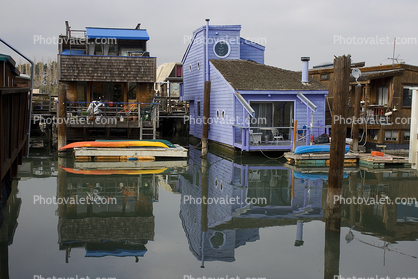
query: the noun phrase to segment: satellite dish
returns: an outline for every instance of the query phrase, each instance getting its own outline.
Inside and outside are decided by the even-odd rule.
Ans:
[[[360,85],[360,82],[359,84],[358,79],[361,75],[361,71],[357,68],[353,68],[352,73],[352,75],[355,79],[358,85]]]

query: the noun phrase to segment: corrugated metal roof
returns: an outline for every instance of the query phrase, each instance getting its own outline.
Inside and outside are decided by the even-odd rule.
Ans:
[[[104,28],[92,28],[88,27],[87,26],[86,31],[87,38],[93,38],[91,39],[100,38],[112,38],[128,40],[149,40],[149,36],[146,30],[140,29],[126,29]]]

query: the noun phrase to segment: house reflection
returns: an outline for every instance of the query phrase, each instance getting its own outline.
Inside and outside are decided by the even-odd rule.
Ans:
[[[6,180],[2,191],[2,197],[0,201],[0,279],[9,279],[9,265],[8,260],[9,250],[9,246],[13,244],[14,235],[18,226],[17,218],[18,219],[22,202],[22,199],[17,197],[18,190],[17,188],[18,184],[16,180],[12,182],[8,181],[7,183]]]
[[[170,168],[161,167],[143,169],[124,166],[123,164],[134,164],[138,162],[112,163],[102,163],[95,167],[93,162],[88,162],[88,164],[78,163],[77,168],[60,168],[58,175],[58,198],[82,201],[82,199],[92,199],[94,202],[73,204],[63,203],[58,205],[59,224],[58,222],[59,250],[66,250],[66,262],[69,261],[70,253],[73,248],[85,248],[87,257],[115,256],[120,257],[130,256],[135,257],[136,263],[147,251],[145,246],[148,241],[154,241],[155,218],[153,214],[153,202],[158,201],[159,185],[163,175],[170,171]],[[104,164],[105,169],[101,168]]]
[[[207,158],[209,167],[206,171],[207,183],[202,180],[202,165],[199,151],[190,147],[189,154],[189,169],[187,174],[180,175],[179,179],[181,198],[180,217],[189,243],[190,249],[197,259],[202,260],[202,268],[205,261],[223,261],[230,262],[235,260],[234,251],[238,247],[260,239],[259,228],[273,226],[296,225],[295,238],[295,246],[303,245],[303,239],[302,235],[303,223],[322,218],[323,214],[321,207],[323,182],[321,179],[313,180],[301,178],[295,178],[291,170],[285,168],[281,165],[263,165],[239,164],[210,153]],[[207,206],[199,202],[205,190],[207,184]]]
[[[235,261],[235,249],[246,244],[260,239],[259,229],[264,227],[283,226],[293,226],[295,236],[295,246],[304,246],[303,227],[305,223],[314,220],[324,221],[328,185],[327,174],[324,170],[308,170],[288,169],[277,163],[254,164],[250,163],[237,163],[225,158],[209,153],[206,161],[200,158],[200,151],[190,148],[189,153],[189,168],[187,173],[179,175],[179,188],[181,195],[180,217],[192,254],[204,265],[204,261]],[[348,238],[352,237],[362,241],[362,234],[373,235],[385,242],[393,243],[404,240],[415,241],[418,237],[418,217],[417,202],[406,205],[386,204],[365,205],[343,204],[341,208],[341,217],[342,227],[351,228]],[[352,197],[374,198],[387,197],[394,202],[396,198],[418,198],[417,181],[417,173],[407,169],[396,169],[362,170],[358,168],[348,168],[344,174],[344,181],[341,195],[345,198]],[[325,248],[337,251],[324,251],[334,260],[339,252],[339,237],[331,237],[327,236]],[[337,261],[328,261],[328,266],[334,265]],[[334,269],[330,269],[327,274],[331,276]],[[200,202],[206,197],[207,205]],[[234,202],[225,202],[232,197]],[[245,203],[246,199],[252,203]]]
[[[418,202],[417,173],[409,169],[393,169],[391,170],[380,169],[376,170],[360,170],[359,172],[351,174],[349,179],[345,181],[342,193],[343,198],[356,198],[380,200],[381,198],[390,200],[391,202],[378,203],[369,205],[354,203],[342,205],[342,226],[352,227],[362,233],[375,236],[387,242],[394,243],[397,241],[414,241],[418,239]],[[402,202],[397,205],[397,201]]]

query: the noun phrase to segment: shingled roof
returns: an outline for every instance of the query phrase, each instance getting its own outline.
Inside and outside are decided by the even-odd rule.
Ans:
[[[289,90],[301,91],[306,90],[328,90],[326,87],[314,79],[309,78],[309,84],[303,84],[301,81],[301,73],[282,69],[246,60],[209,60],[215,67],[231,85],[236,90],[270,90],[274,91]]]

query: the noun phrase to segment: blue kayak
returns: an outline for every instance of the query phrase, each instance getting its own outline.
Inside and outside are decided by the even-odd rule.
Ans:
[[[299,146],[295,148],[294,154],[314,153],[329,153],[330,151],[330,145],[314,145],[310,146]],[[349,149],[349,147],[347,144],[345,147],[345,153],[348,153]]]

